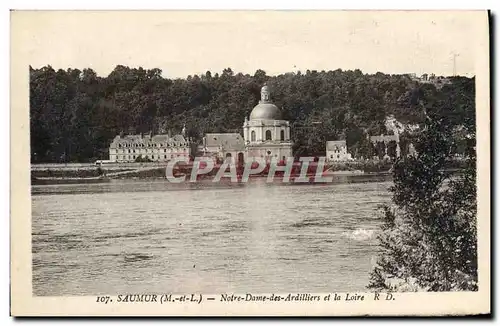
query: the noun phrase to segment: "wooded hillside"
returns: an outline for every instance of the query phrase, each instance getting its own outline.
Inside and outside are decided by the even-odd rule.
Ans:
[[[420,84],[403,75],[373,74],[363,74],[360,70],[350,71],[312,71],[282,74],[278,76],[268,76],[260,69],[253,75],[234,73],[229,67],[220,74],[207,71],[204,75],[189,76],[185,79],[172,79],[164,78],[160,69],[147,69],[118,66],[106,77],[100,77],[91,69],[56,70],[49,66],[39,69],[30,68],[30,108],[31,154],[32,162],[88,162],[97,159],[107,159],[109,142],[119,133],[164,132],[168,130],[178,134],[185,122],[189,136],[199,139],[207,132],[241,132],[244,119],[258,102],[262,85],[267,82],[271,89],[273,102],[282,109],[284,118],[292,122],[292,132],[295,143],[295,153],[323,153],[326,140],[346,139],[351,153],[363,153],[365,135],[386,133],[384,120],[391,115],[404,124],[417,124],[424,121],[424,106],[430,106],[437,94],[447,94],[449,101],[434,109],[441,110],[458,125],[475,121],[474,79],[462,77],[452,77],[452,83],[439,90],[431,84]]]

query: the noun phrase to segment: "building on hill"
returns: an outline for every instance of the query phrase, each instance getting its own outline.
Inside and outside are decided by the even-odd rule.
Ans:
[[[448,85],[452,83],[450,79],[446,77],[442,76],[437,76],[434,74],[430,74],[424,73],[421,77],[417,77],[416,75],[411,77],[412,79],[413,80],[423,84],[432,84],[438,89],[442,88],[444,85]]]
[[[157,135],[147,134],[136,134],[134,135],[117,135],[113,140],[109,148],[109,153],[110,161],[115,162],[135,162],[142,159],[157,162],[165,162],[177,157],[190,157],[193,153],[193,142],[188,138],[183,135],[175,135],[171,137],[169,134],[161,134]]]
[[[346,141],[344,140],[338,140],[336,141],[327,141],[326,144],[326,159],[328,162],[339,161],[347,161],[352,160],[351,154],[348,153],[347,148]]]

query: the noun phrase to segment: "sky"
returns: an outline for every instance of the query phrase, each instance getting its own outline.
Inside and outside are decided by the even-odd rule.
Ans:
[[[118,65],[162,69],[164,77],[173,78],[205,73],[209,69],[213,74],[229,67],[236,73],[240,72],[253,74],[257,69],[263,69],[269,75],[308,70],[361,70],[365,73],[434,73],[438,75],[452,75],[454,71],[453,56],[457,54],[455,68],[458,75],[474,76],[476,61],[482,38],[477,34],[487,32],[486,12],[432,11],[247,11],[93,11],[16,11],[11,16],[12,40],[33,68],[49,65],[56,69],[91,68],[100,76],[106,76]]]

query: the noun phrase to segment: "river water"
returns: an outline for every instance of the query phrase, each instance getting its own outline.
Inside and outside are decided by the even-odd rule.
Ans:
[[[376,206],[391,200],[387,189],[392,183],[384,177],[340,177],[332,184],[267,184],[263,181],[253,180],[245,184],[200,182],[191,184],[171,184],[164,180],[116,180],[101,184],[47,185],[32,187],[32,232],[33,294],[39,296],[87,295],[129,293],[265,293],[349,291],[366,291],[370,272],[377,254],[377,234],[381,215]]]

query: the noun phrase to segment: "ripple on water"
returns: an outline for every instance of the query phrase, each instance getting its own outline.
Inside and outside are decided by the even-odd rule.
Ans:
[[[132,238],[145,237],[157,234],[161,232],[161,230],[159,229],[153,229],[155,230],[139,231],[134,232],[118,233],[107,233],[103,235],[96,236],[92,239],[99,241],[100,240],[107,240],[125,238]]]
[[[141,253],[131,253],[127,254],[124,254],[123,257],[124,261],[128,263],[131,262],[137,262],[149,260],[153,259],[154,257],[153,255]]]
[[[361,241],[369,240],[373,239],[376,235],[376,230],[373,230],[360,228],[358,229],[354,229],[356,230],[342,232],[342,236],[352,240]]]
[[[377,205],[390,199],[387,195],[388,182],[331,184],[319,187],[308,185],[297,187],[287,185],[273,186],[255,183],[236,187],[229,185],[196,184],[196,192],[161,181],[146,182],[125,180],[103,185],[80,185],[39,187],[33,192],[32,213],[33,290],[36,295],[93,295],[97,293],[117,293],[135,290],[146,292],[160,291],[237,292],[268,292],[270,284],[275,292],[303,291],[312,292],[364,290],[369,280],[369,272],[378,249],[375,239],[380,221],[374,218]]]
[[[307,218],[303,220],[298,222],[292,223],[290,226],[293,228],[298,228],[317,227],[329,227],[334,225],[334,222],[328,219],[322,218]]]

